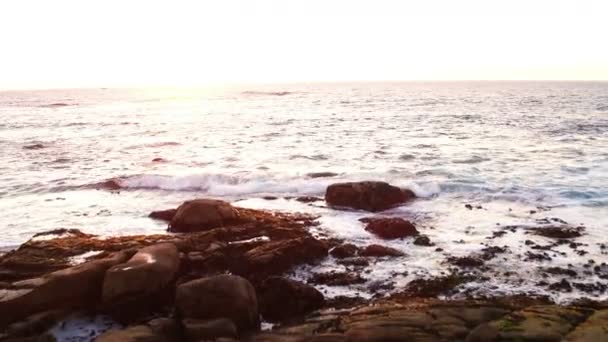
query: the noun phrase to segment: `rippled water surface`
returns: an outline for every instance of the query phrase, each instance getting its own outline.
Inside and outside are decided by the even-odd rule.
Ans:
[[[584,272],[583,263],[608,261],[599,244],[605,242],[608,228],[608,83],[506,82],[452,83],[371,83],[256,86],[215,89],[68,90],[0,93],[0,230],[0,249],[19,245],[36,232],[65,226],[106,235],[165,231],[162,224],[146,218],[149,211],[171,207],[193,197],[219,197],[244,206],[320,213],[321,231],[364,245],[378,240],[366,233],[358,219],[365,213],[328,210],[319,202],[308,205],[291,200],[263,201],[262,196],[323,195],[326,185],[343,180],[377,179],[412,188],[423,199],[385,214],[410,217],[443,251],[415,246],[407,239],[385,243],[407,252],[407,257],[377,262],[368,272],[369,279],[387,279],[401,285],[416,277],[447,272],[446,256],[472,254],[489,244],[509,247],[509,253],[489,262],[502,271],[510,271],[536,279],[545,262],[524,260],[526,238],[542,244],[546,238],[526,235],[519,230],[488,241],[497,227],[517,224],[534,226],[540,219],[557,217],[573,225],[585,225],[585,255],[581,256],[564,247],[556,251],[550,266],[570,264]],[[493,273],[491,282],[478,290],[502,293],[543,290],[532,281],[522,283]],[[121,191],[97,190],[95,184],[116,178]],[[327,289],[365,294],[365,288]],[[316,270],[337,268],[330,259]],[[311,177],[316,172],[336,173],[333,177]],[[580,295],[575,291],[556,295],[565,298]],[[483,209],[465,209],[466,203]]]

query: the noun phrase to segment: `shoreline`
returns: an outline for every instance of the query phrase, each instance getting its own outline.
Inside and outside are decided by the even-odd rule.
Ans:
[[[319,285],[346,286],[366,281],[363,269],[381,260],[401,257],[403,252],[382,244],[359,246],[331,236],[312,236],[311,231],[319,223],[314,215],[241,208],[219,200],[199,199],[185,202],[180,207],[150,213],[151,217],[168,222],[170,234],[100,237],[73,229],[62,229],[37,234],[16,249],[0,255],[0,333],[0,340],[13,337],[42,336],[53,326],[66,324],[65,318],[80,311],[107,315],[126,329],[108,332],[96,331],[89,340],[99,335],[99,341],[133,340],[133,334],[146,334],[162,341],[192,340],[192,336],[215,340],[223,337],[257,341],[293,340],[298,341],[384,341],[396,336],[410,333],[420,340],[437,341],[466,338],[471,341],[499,341],[505,325],[519,326],[524,333],[540,333],[535,326],[550,316],[549,321],[564,320],[551,333],[561,339],[581,326],[586,329],[589,324],[578,324],[598,315],[604,316],[608,303],[581,299],[568,305],[556,305],[548,299],[524,295],[480,299],[465,293],[465,300],[436,299],[450,294],[459,285],[481,279],[474,271],[504,252],[499,246],[489,246],[480,254],[446,259],[453,266],[449,274],[413,281],[403,288],[392,287],[382,279],[368,285],[370,293],[379,293],[380,297],[329,297],[318,291]],[[368,232],[388,241],[395,239],[412,239],[417,248],[435,248],[432,241],[416,228],[414,223],[398,217],[384,218],[381,211],[415,201],[415,195],[411,191],[380,182],[335,183],[328,188],[324,199],[329,207],[339,210],[347,208],[369,212],[369,218],[360,219]],[[529,233],[555,239],[555,246],[569,244],[578,249],[575,240],[584,229],[554,221]],[[293,271],[303,265],[315,265],[328,257],[347,268],[344,272],[331,271],[309,274],[306,281],[293,280]],[[158,319],[178,332],[170,340],[157,337]],[[440,316],[428,316],[440,326],[451,325],[446,331],[434,327],[431,333],[419,319],[433,311]],[[563,282],[548,285],[554,292],[577,286],[578,282]],[[271,332],[260,332],[260,314],[266,327],[270,323],[277,327]],[[540,246],[530,257],[542,258],[547,246]],[[218,302],[204,309],[187,303]],[[569,275],[568,271],[554,266],[553,273]],[[480,333],[496,339],[476,339]],[[309,197],[301,200],[315,202],[323,199]],[[516,232],[527,227],[506,227]],[[475,319],[458,312],[471,312]],[[604,275],[603,262],[598,274]],[[524,320],[510,319],[524,315]],[[572,325],[568,330],[563,329],[564,324]],[[209,298],[208,292],[217,294]]]

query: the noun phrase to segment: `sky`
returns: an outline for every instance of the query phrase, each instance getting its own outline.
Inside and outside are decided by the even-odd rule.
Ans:
[[[608,0],[509,0],[422,0],[418,1],[356,0],[293,1],[285,0],[158,1],[119,0],[90,1],[74,0],[0,0],[0,89],[135,86],[186,86],[242,82],[254,83],[336,81],[428,80],[608,80]]]

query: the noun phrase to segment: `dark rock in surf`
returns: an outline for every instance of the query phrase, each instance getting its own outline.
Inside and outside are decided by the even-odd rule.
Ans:
[[[404,256],[404,253],[396,249],[376,244],[372,244],[364,248],[359,254],[360,256],[371,257],[395,257]]]
[[[410,190],[396,187],[384,182],[368,181],[358,182],[338,183],[330,185],[326,190],[325,199],[330,206],[341,207],[346,207],[374,212],[385,210],[392,208],[415,198],[415,194]]]
[[[341,259],[353,257],[357,256],[360,250],[361,249],[353,244],[344,244],[338,246],[334,248],[330,251],[330,255],[334,257],[334,258]]]
[[[371,218],[366,226],[365,230],[370,232],[379,237],[385,239],[395,239],[418,235],[419,233],[411,222],[400,218]]]
[[[280,277],[270,277],[263,282],[258,291],[258,295],[261,315],[266,319],[272,321],[282,321],[297,316],[301,316],[319,308],[324,304],[324,296],[314,287],[304,283],[286,278]]]
[[[174,217],[176,212],[177,212],[177,209],[168,209],[166,210],[154,211],[149,214],[148,217],[159,220],[170,222],[173,218]]]

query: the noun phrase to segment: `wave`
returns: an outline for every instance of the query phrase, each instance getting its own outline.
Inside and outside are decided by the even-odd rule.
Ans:
[[[208,195],[219,196],[229,196],[272,193],[277,194],[322,194],[332,181],[327,179],[312,180],[308,178],[296,178],[278,179],[265,176],[243,175],[200,174],[180,176],[150,175],[141,175],[110,179],[104,182],[95,184],[100,188],[112,190],[121,189],[151,189],[175,191],[201,191]]]
[[[283,96],[288,95],[295,94],[294,92],[286,91],[244,91],[240,94],[245,95],[262,95],[279,96]]]

